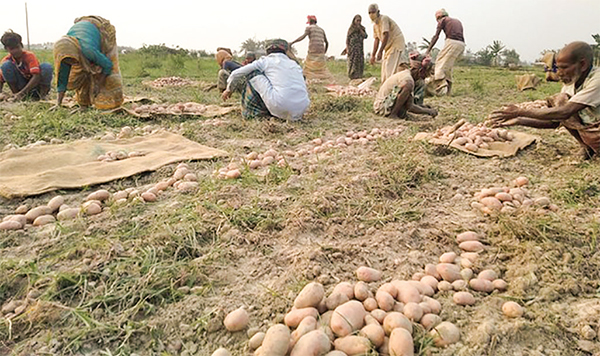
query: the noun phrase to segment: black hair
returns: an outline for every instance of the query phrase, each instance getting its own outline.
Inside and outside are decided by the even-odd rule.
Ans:
[[[279,53],[286,54],[286,51],[284,49],[280,48],[270,47],[272,48],[267,48],[266,53],[267,51],[267,54]]]
[[[9,30],[4,33],[0,39],[0,41],[4,46],[6,48],[15,48],[19,46],[23,46],[22,41],[22,37],[18,34],[12,31],[13,30]]]

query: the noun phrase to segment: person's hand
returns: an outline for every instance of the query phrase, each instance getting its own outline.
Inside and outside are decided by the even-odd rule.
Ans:
[[[231,96],[231,92],[230,90],[226,90],[222,93],[222,97],[221,95],[223,101],[227,101]]]
[[[347,48],[345,48],[341,53],[342,56],[347,54],[348,52],[347,53]]]
[[[369,64],[370,63],[372,65],[376,64],[375,63],[375,56],[373,53],[370,58]]]
[[[433,108],[432,108],[428,111],[430,111],[429,114],[430,116],[435,117],[439,114],[438,113],[437,109]]]
[[[383,56],[383,52],[381,51],[380,50],[377,54],[376,60],[379,61],[381,61]]]
[[[490,120],[486,122],[486,125],[492,127],[492,128],[507,127],[519,125],[519,119],[517,118],[513,118],[511,119],[506,119],[502,121],[494,120]]]
[[[519,108],[515,105],[509,105],[500,110],[495,111],[491,114],[489,118],[489,122],[493,127],[497,127],[508,126],[516,125],[517,120],[511,120],[520,116],[519,112]]]

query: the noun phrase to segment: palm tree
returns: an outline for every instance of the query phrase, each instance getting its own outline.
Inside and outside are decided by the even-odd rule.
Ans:
[[[489,51],[491,56],[492,56],[492,65],[497,66],[499,65],[501,54],[504,49],[505,49],[505,45],[503,45],[501,41],[495,40],[494,40],[492,44],[488,46]]]

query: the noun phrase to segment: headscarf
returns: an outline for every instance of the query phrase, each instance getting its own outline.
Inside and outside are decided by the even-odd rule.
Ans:
[[[266,47],[266,51],[268,55],[278,50],[281,52],[287,52],[289,48],[289,45],[287,41],[282,39],[275,39],[271,41],[270,41]]]
[[[221,49],[215,55],[216,60],[219,66],[221,67],[223,66],[223,62],[227,60],[231,60],[232,58],[231,54],[225,50]]]
[[[436,11],[435,15],[436,19],[449,16],[447,11],[443,8],[437,11]]]
[[[361,18],[362,21],[362,19],[361,15],[358,14],[354,16],[351,26],[349,28],[347,35],[349,36],[354,33],[356,32],[360,32],[366,35],[366,31],[365,27],[361,24],[362,25],[357,25],[355,21],[356,21],[357,18]]]
[[[312,20],[315,23],[317,23],[317,19],[316,16],[312,15],[308,15],[307,18],[307,24],[310,24]]]
[[[432,65],[431,61],[431,57],[422,55],[418,51],[414,51],[409,54],[410,61],[410,65],[411,69],[415,69],[418,70],[420,78],[424,78],[428,76]]]

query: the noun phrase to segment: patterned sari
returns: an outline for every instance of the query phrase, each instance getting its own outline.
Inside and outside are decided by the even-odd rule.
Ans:
[[[347,47],[348,65],[348,75],[350,79],[357,79],[363,77],[364,65],[365,60],[364,51],[364,41],[367,37],[366,31],[364,26],[355,24],[353,19],[353,23],[348,31],[346,43]]]
[[[77,38],[70,36],[64,36],[54,44],[54,62],[57,78],[61,62],[66,59],[72,64],[67,89],[75,90],[76,94],[75,99],[82,106],[93,106],[101,110],[112,109],[121,106],[123,102],[122,80],[118,63],[118,51],[116,41],[116,32],[114,26],[107,20],[99,16],[88,16],[75,19],[75,23],[82,21],[87,21],[95,25],[101,33],[101,50],[113,63],[112,73],[107,78],[102,86],[98,79],[102,70],[99,66],[92,63],[84,56]]]

